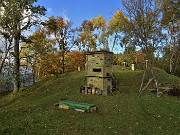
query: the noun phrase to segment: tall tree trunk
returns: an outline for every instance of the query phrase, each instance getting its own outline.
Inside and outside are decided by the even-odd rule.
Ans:
[[[64,60],[65,60],[64,51],[62,54],[62,73],[66,72],[65,71],[65,69]]]
[[[0,66],[0,75],[1,73],[3,68],[7,55],[7,53],[6,53],[4,58],[2,60]]]
[[[58,41],[60,50],[62,55],[61,65],[62,67],[62,75],[65,71],[65,67],[64,63],[65,57],[65,40],[62,33],[62,36],[61,34],[62,40],[61,38],[59,42],[57,38],[55,39]]]
[[[0,72],[1,74],[2,70],[3,67],[8,54],[11,48],[11,44],[10,42],[8,46],[8,42],[6,38],[5,40],[5,49],[6,47],[5,51],[4,58],[3,57],[0,65]]]
[[[65,40],[63,36],[61,37],[63,37],[61,41],[62,49],[62,73],[66,72],[65,71],[65,63],[64,65],[65,57]]]
[[[32,69],[33,79],[33,85],[36,81],[36,74],[35,67],[36,66],[32,65]]]
[[[65,71],[65,67],[64,63],[65,57],[65,46],[63,42],[62,47],[62,73],[66,72]]]
[[[14,93],[18,93],[19,92],[20,82],[20,74],[19,70],[20,66],[19,51],[19,46],[20,34],[18,33],[14,38],[14,73],[13,71],[14,77]]]
[[[117,33],[116,31],[114,38],[112,49],[111,51],[113,52],[116,41],[117,37]],[[107,44],[107,46],[108,46],[108,45]]]
[[[173,70],[173,74],[175,74],[175,72],[176,72],[179,60],[180,52],[180,39],[178,42],[178,45],[175,57]]]

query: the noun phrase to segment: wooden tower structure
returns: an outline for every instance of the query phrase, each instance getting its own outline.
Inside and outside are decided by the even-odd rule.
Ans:
[[[112,57],[113,53],[112,52],[104,51],[97,51],[93,52],[88,52],[86,55],[86,70],[87,86],[99,88],[102,93],[102,95],[110,95],[112,91],[112,76],[113,78],[112,71]]]

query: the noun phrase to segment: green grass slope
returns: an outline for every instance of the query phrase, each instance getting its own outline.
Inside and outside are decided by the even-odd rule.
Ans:
[[[161,134],[168,135],[179,135],[180,131],[179,124],[180,126],[180,102],[179,98],[167,96],[160,98],[156,98],[155,94],[146,92],[138,99],[138,92],[143,72],[139,71],[134,72],[127,70],[120,70],[119,66],[114,67],[114,72],[119,84],[119,91],[113,96],[83,95],[79,93],[79,87],[85,83],[84,72],[77,72],[67,73],[58,78],[48,78],[32,86],[28,87],[18,95],[14,96],[10,94],[2,97],[0,97],[0,135],[9,134],[17,135],[22,134],[30,134],[65,135],[81,135],[85,134],[94,135],[103,135],[101,134],[111,135],[115,134],[122,135],[157,135]],[[97,112],[89,113],[82,113],[71,110],[62,110],[54,108],[53,104],[59,101],[62,98],[67,98],[74,101],[96,104],[99,109]],[[180,78],[169,75],[157,68],[156,72],[160,81],[169,84],[180,84]]]

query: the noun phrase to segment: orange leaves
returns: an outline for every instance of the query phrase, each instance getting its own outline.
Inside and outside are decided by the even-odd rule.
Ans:
[[[94,30],[93,27],[93,23],[92,22],[88,20],[84,20],[81,25],[81,30],[86,31],[93,31]]]
[[[65,19],[60,16],[57,16],[56,18],[53,16],[49,17],[49,20],[46,20],[45,25],[45,26],[47,29],[48,30],[51,32],[54,32],[64,28],[68,28],[71,24],[71,22],[69,20]]]
[[[66,68],[67,68],[72,71],[73,70],[77,70],[78,67],[84,68],[85,62],[86,61],[85,56],[85,52],[80,52],[82,51],[73,50],[75,51],[68,52],[66,55],[66,60],[67,58],[65,65],[66,63]]]

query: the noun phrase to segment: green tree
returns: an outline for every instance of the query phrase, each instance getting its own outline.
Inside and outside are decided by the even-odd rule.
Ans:
[[[19,91],[20,83],[20,72],[19,74],[20,62],[19,55],[20,41],[22,36],[22,32],[28,29],[39,22],[39,15],[45,15],[45,8],[42,6],[37,6],[33,4],[38,0],[0,0],[0,6],[1,10],[0,19],[0,26],[4,31],[8,31],[13,38],[14,52],[14,93],[16,93]]]

